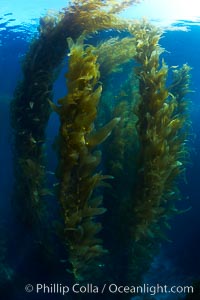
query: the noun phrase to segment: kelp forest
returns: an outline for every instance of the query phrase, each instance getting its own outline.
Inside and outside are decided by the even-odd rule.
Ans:
[[[101,286],[111,283],[130,286],[142,284],[145,275],[159,251],[162,242],[168,240],[167,233],[170,229],[170,220],[182,212],[177,207],[177,203],[181,198],[179,184],[183,179],[189,159],[188,139],[190,135],[190,103],[188,96],[190,89],[190,67],[186,64],[177,67],[168,65],[164,58],[165,50],[159,43],[164,33],[146,20],[129,20],[119,17],[119,13],[133,5],[139,5],[140,1],[90,0],[74,0],[60,12],[55,11],[41,17],[37,35],[31,42],[21,65],[23,76],[16,87],[10,109],[10,117],[12,129],[14,184],[12,198],[13,222],[16,230],[9,237],[1,236],[0,249],[0,280],[3,299],[13,299],[12,294],[21,295],[21,299],[40,299],[38,295],[24,295],[24,284],[50,283],[54,282],[71,286],[75,284],[85,285],[90,284]],[[49,170],[47,154],[46,130],[51,114],[55,114],[59,121],[59,128],[52,147],[58,166],[53,170]],[[65,71],[66,93],[60,100],[54,97],[54,83],[64,67]],[[61,299],[95,299],[103,296],[98,294],[81,294],[68,293]],[[139,295],[122,294],[112,294],[106,291],[103,299],[129,299]],[[22,256],[17,265],[8,257],[15,247],[20,249],[16,255]],[[22,236],[30,251],[26,255],[21,245]],[[47,178],[51,172],[51,184]],[[60,299],[58,294],[52,299]],[[5,231],[1,228],[1,235]]]

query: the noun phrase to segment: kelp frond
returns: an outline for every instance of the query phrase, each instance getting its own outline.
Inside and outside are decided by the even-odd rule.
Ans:
[[[109,0],[106,2],[112,6],[112,7],[109,11],[109,13],[118,13],[126,9],[132,5],[137,4],[138,4],[143,0],[120,0],[122,1],[110,0],[109,2]]]
[[[182,134],[186,121],[183,113],[178,112],[178,102],[180,102],[178,98],[178,93],[173,95],[169,91],[166,86],[166,82],[169,69],[163,60],[160,66],[159,57],[163,50],[158,44],[159,34],[154,27],[150,27],[145,25],[138,32],[136,36],[139,40],[137,44],[137,52],[136,59],[141,65],[136,68],[136,72],[139,78],[141,99],[138,108],[138,121],[137,128],[142,147],[141,158],[141,169],[144,171],[140,174],[142,182],[143,188],[140,187],[138,202],[135,208],[135,212],[139,217],[143,224],[143,228],[148,228],[152,222],[158,222],[160,218],[160,208],[163,207],[164,195],[167,187],[173,189],[174,179],[182,172],[184,161],[181,160],[181,154],[183,150],[184,139]],[[140,231],[141,226],[137,224],[138,230],[135,231],[138,239],[141,232],[143,236],[144,230]],[[184,85],[180,89],[180,93],[188,87],[188,83],[184,81]]]
[[[97,49],[98,57],[98,61],[100,65],[101,76],[105,77],[109,74],[113,72],[117,72],[121,70],[123,65],[131,60],[133,60],[134,55],[136,54],[135,45],[135,39],[132,37],[129,37],[121,39],[117,38],[113,38],[99,44]]]
[[[167,87],[166,82],[168,77],[169,69],[164,60],[160,61],[160,54],[164,51],[159,45],[160,31],[151,25],[144,22],[134,28],[136,43],[136,53],[135,58],[139,65],[135,70],[139,80],[139,87],[140,99],[138,104],[137,113],[138,119],[137,128],[140,146],[140,157],[138,169],[138,182],[136,190],[133,196],[133,214],[134,218],[132,228],[133,248],[133,252],[137,252],[138,246],[147,250],[158,237],[162,235],[162,231],[163,225],[174,211],[175,200],[180,198],[179,192],[175,184],[178,176],[184,171],[185,159],[187,151],[185,147],[185,140],[188,134],[187,125],[188,124],[186,113],[189,101],[186,105],[184,97],[188,90],[189,68],[185,67],[175,72],[176,76],[170,91]],[[138,258],[134,257],[132,262],[133,270]]]
[[[99,164],[101,159],[101,155],[100,151],[91,152],[93,148],[105,140],[119,120],[114,119],[97,132],[94,132],[94,121],[96,117],[98,103],[100,99],[102,87],[99,81],[100,75],[96,52],[93,46],[84,46],[84,39],[82,35],[75,44],[70,38],[68,41],[70,50],[69,61],[69,71],[66,75],[67,81],[68,92],[67,96],[58,101],[59,105],[56,110],[60,117],[61,124],[59,134],[59,164],[57,174],[60,183],[58,189],[58,196],[61,206],[62,215],[64,219],[64,238],[69,254],[69,259],[75,279],[81,281],[91,277],[91,271],[94,269],[97,274],[99,257],[107,252],[102,245],[102,241],[96,236],[101,229],[101,224],[96,222],[95,217],[105,212],[105,210],[102,206],[102,197],[98,198],[94,198],[93,191],[109,176],[105,176],[100,173],[95,173],[96,168]]]
[[[68,9],[71,15],[73,16],[71,26],[74,27],[78,26],[84,30],[89,33],[95,32],[99,30],[115,29],[120,30],[125,30],[128,26],[128,22],[124,20],[119,18],[114,14],[118,10],[114,9],[112,12],[107,9],[111,8],[109,3],[96,0],[84,1],[80,1],[74,0],[76,1],[72,1],[71,5]]]

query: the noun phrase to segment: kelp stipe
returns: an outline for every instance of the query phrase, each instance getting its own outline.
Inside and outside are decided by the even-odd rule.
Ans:
[[[134,112],[134,108],[137,97],[137,93],[136,89],[137,84],[137,80],[134,76],[130,76],[121,89],[117,98],[119,102],[112,113],[113,117],[120,117],[121,119],[113,131],[112,135],[109,140],[105,143],[103,149],[106,171],[114,176],[111,188],[104,191],[105,195],[109,200],[105,202],[108,212],[104,218],[104,227],[103,227],[106,245],[108,245],[109,252],[108,265],[109,265],[107,273],[111,281],[121,284],[127,284],[127,271],[129,263],[127,259],[127,253],[129,252],[131,239],[130,232],[130,226],[132,218],[131,209],[132,201],[131,194],[136,176],[135,176],[137,168],[137,159],[139,151],[139,147],[136,126],[137,118]]]
[[[97,62],[97,55],[93,46],[84,46],[84,36],[80,36],[75,44],[70,38],[68,42],[70,50],[69,57],[69,70],[66,75],[68,92],[67,96],[58,101],[59,106],[53,106],[55,111],[59,114],[61,124],[58,139],[58,153],[59,165],[56,173],[59,181],[57,188],[58,192],[58,197],[61,207],[61,212],[64,222],[63,238],[66,245],[71,265],[71,270],[76,281],[85,281],[98,273],[101,264],[99,258],[108,251],[103,248],[101,239],[96,236],[101,229],[101,224],[95,220],[96,216],[103,214],[105,210],[102,206],[102,196],[95,197],[93,193],[97,186],[101,185],[103,180],[110,177],[95,172],[101,160],[101,152],[93,149],[106,139],[110,134],[115,125],[119,122],[119,118],[114,119],[102,128],[95,132],[94,127],[94,122],[96,118],[98,105],[101,95],[102,87],[99,81],[100,74]]]
[[[15,92],[14,98],[11,104],[11,122],[14,134],[14,161],[15,181],[13,198],[18,218],[27,228],[32,228],[40,227],[45,211],[45,207],[43,199],[48,192],[45,188],[46,166],[44,146],[45,144],[45,132],[50,113],[50,108],[48,100],[52,98],[52,86],[55,79],[54,70],[60,63],[64,56],[66,49],[65,39],[62,34],[63,28],[56,24],[54,18],[46,20],[41,19],[40,28],[39,26],[40,33],[39,38],[33,41],[22,65],[23,79],[18,85]],[[50,26],[49,27],[50,20],[52,21]],[[57,44],[59,44],[59,52],[58,49]]]

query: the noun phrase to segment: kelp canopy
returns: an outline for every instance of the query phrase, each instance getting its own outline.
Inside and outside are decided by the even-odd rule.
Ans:
[[[77,281],[141,282],[145,271],[147,271],[169,224],[169,218],[178,212],[175,206],[176,200],[180,198],[177,180],[184,171],[188,158],[188,150],[186,141],[190,124],[188,114],[189,101],[185,98],[189,91],[190,67],[186,64],[172,72],[161,57],[164,50],[159,44],[161,33],[159,29],[143,20],[137,22],[120,19],[117,15],[122,10],[139,1],[74,1],[60,13],[41,18],[38,37],[32,43],[23,63],[23,81],[19,83],[11,107],[11,118],[14,136],[15,191],[13,197],[17,213],[21,221],[32,230],[36,229],[35,239],[42,239],[37,233],[45,229],[44,235],[53,235],[51,229],[44,225],[49,220],[48,213],[52,208],[45,201],[49,194],[54,194],[54,202],[59,204],[60,215],[54,217],[59,224],[57,232],[60,244],[63,249],[68,273]],[[58,161],[54,190],[46,183],[47,169],[45,159],[45,131],[51,111],[57,112],[60,122],[60,128],[55,142]],[[67,95],[53,103],[52,87],[62,62],[67,56],[67,68],[66,76]],[[168,84],[170,71],[174,79]]]

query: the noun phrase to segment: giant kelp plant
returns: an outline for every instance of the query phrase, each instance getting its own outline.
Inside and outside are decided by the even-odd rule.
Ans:
[[[60,105],[54,108],[59,115],[61,124],[58,139],[58,145],[59,164],[57,172],[57,176],[59,180],[58,193],[58,198],[60,202],[65,225],[63,234],[69,253],[69,260],[72,266],[72,271],[76,280],[86,280],[86,278],[91,276],[91,265],[97,273],[99,263],[94,263],[97,257],[106,252],[103,248],[101,240],[96,238],[96,234],[101,230],[101,224],[94,221],[94,217],[105,212],[105,208],[101,207],[102,203],[102,196],[94,197],[93,192],[96,187],[102,183],[102,181],[108,177],[101,174],[101,172],[94,173],[101,160],[101,152],[92,150],[98,145],[106,139],[110,134],[115,125],[119,122],[120,118],[115,118],[99,130],[95,132],[94,125],[94,121],[96,117],[98,105],[101,95],[102,87],[99,81],[99,67],[94,47],[90,46],[84,48],[83,39],[82,35],[75,44],[70,38],[68,42],[70,50],[69,71],[66,76],[67,80],[68,92],[67,96],[59,100]]]
[[[59,206],[59,241],[63,250],[69,273],[73,275],[75,281],[91,282],[97,280],[140,283],[144,274],[148,269],[169,224],[169,218],[178,212],[174,205],[179,196],[177,178],[183,172],[188,158],[186,140],[189,127],[188,107],[189,102],[185,97],[189,90],[190,68],[186,65],[179,69],[174,69],[172,82],[168,84],[170,69],[161,57],[164,50],[159,44],[161,32],[146,21],[128,22],[118,17],[117,13],[137,1],[74,1],[62,12],[41,19],[39,37],[32,43],[23,65],[23,80],[16,89],[15,98],[12,103],[12,123],[14,130],[14,145],[15,185],[14,202],[21,217],[26,224],[40,228],[48,219],[48,211],[45,207],[43,197],[51,193],[45,179],[45,130],[51,110],[59,115],[60,127],[55,143],[58,160],[56,172],[54,200]],[[65,56],[67,57],[67,67],[66,78],[67,94],[56,103],[53,102],[52,86]],[[104,36],[103,42],[100,35]]]
[[[184,97],[188,91],[189,75],[190,68],[186,65],[178,71],[174,71],[175,78],[171,88],[167,87],[166,82],[169,70],[164,61],[160,62],[159,56],[164,51],[158,44],[160,33],[158,29],[145,23],[134,30],[136,41],[136,45],[137,53],[134,59],[140,64],[136,68],[136,73],[139,80],[139,87],[140,99],[138,104],[136,113],[138,117],[137,128],[140,147],[140,153],[136,187],[133,193],[133,212],[134,218],[131,232],[133,244],[132,249],[133,268],[135,273],[138,258],[141,253],[146,253],[150,257],[152,252],[152,248],[155,248],[154,241],[163,235],[163,227],[169,227],[168,220],[170,216],[177,212],[175,205],[175,200],[179,199],[179,195],[176,182],[177,176],[183,172],[187,158],[187,149],[185,141],[188,131],[188,121],[187,116],[188,106],[188,102]],[[143,260],[144,266],[148,264]],[[131,279],[133,275],[131,272]]]
[[[39,37],[33,41],[27,54],[24,60],[22,68],[23,72],[23,79],[19,84],[15,92],[15,96],[11,106],[11,119],[14,132],[15,156],[14,160],[15,170],[15,185],[14,200],[21,220],[29,226],[40,223],[44,211],[43,196],[49,193],[44,187],[45,167],[45,161],[43,151],[45,140],[45,130],[49,118],[50,110],[49,101],[52,97],[52,86],[58,72],[61,63],[66,53],[67,48],[66,37],[76,38],[84,31],[90,33],[99,30],[113,28],[120,30],[127,28],[127,23],[117,18],[114,13],[104,9],[109,5],[110,9],[118,5],[116,1],[111,1],[111,3],[103,4],[102,1],[73,1],[71,6],[63,12],[40,18]],[[128,4],[128,2],[122,3],[121,9]],[[33,174],[33,181],[28,175]]]

